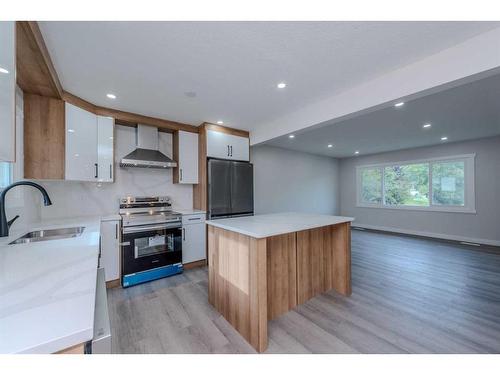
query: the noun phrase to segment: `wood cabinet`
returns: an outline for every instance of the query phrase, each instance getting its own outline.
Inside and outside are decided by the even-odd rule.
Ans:
[[[173,182],[181,184],[198,184],[198,134],[184,131],[179,131],[174,134],[173,158],[177,162],[177,166],[173,171],[174,175]]]
[[[206,259],[206,233],[205,214],[194,214],[190,215],[183,215],[182,240],[182,263],[185,264],[195,262],[201,260]]]
[[[15,162],[15,87],[16,83],[15,42],[15,21],[0,21],[0,136],[0,161]]]
[[[113,220],[105,221],[103,220],[100,225],[101,237],[101,242],[100,244],[101,248],[99,264],[100,267],[104,268],[105,272],[105,278],[106,282],[120,279],[120,220]]]
[[[66,112],[65,121],[66,135],[65,158],[65,177],[67,180],[105,182],[113,181],[113,146],[114,144],[113,137],[114,119],[102,116],[97,116],[93,113],[85,110],[69,103],[65,103]]]
[[[207,130],[206,140],[207,142],[207,157],[211,157],[223,159],[246,161],[249,161],[249,138],[231,134],[229,134],[213,130]]]
[[[60,180],[64,179],[65,173],[65,106],[63,101],[58,99],[38,95],[26,94],[24,96],[24,178],[29,179],[56,179]]]

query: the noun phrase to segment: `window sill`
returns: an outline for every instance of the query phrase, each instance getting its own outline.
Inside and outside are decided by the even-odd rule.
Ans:
[[[356,207],[359,208],[373,208],[377,209],[400,210],[420,211],[427,212],[434,212],[457,213],[477,214],[476,209],[472,209],[463,207],[443,207],[433,206],[429,207],[417,206],[383,206],[363,204],[357,204]]]

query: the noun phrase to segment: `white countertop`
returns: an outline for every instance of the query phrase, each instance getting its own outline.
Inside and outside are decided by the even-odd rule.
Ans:
[[[84,217],[78,218],[52,220],[30,225],[29,229],[13,231],[9,237],[0,239],[0,353],[52,353],[90,340],[93,336],[93,326],[99,244],[100,217]],[[32,230],[71,227],[84,225],[85,229],[81,236],[73,238],[36,242],[28,244],[8,245],[9,242]]]
[[[196,209],[175,208],[172,208],[172,211],[177,212],[183,215],[187,215],[202,214],[206,214],[206,211],[204,211]]]
[[[338,224],[348,222],[352,222],[355,218],[338,216],[289,212],[291,213],[285,213],[267,214],[205,221],[207,224],[224,229],[256,238],[262,238],[325,226]]]

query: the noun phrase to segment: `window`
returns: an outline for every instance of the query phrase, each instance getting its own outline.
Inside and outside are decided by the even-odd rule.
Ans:
[[[465,202],[465,187],[464,183],[465,169],[465,163],[462,161],[456,161],[454,162],[450,162],[434,163],[432,167],[432,182],[433,204],[438,205],[449,205],[464,206]]]
[[[461,155],[452,157],[374,165],[357,167],[358,189],[358,206],[367,207],[406,209],[414,209],[438,211],[475,212],[474,181],[474,161],[475,155]]]
[[[0,190],[7,186],[11,183],[12,179],[12,172],[11,163],[4,162],[0,162]]]
[[[418,164],[413,164],[389,166],[384,168],[384,203],[387,205],[423,206],[429,206],[429,165],[426,163],[420,163]]]
[[[380,168],[367,168],[362,170],[362,193],[362,202],[369,204],[380,204],[382,200],[382,173]]]

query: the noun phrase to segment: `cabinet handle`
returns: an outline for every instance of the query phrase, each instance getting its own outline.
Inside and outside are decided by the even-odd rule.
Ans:
[[[99,164],[95,163],[95,178],[98,178],[98,165]]]
[[[115,237],[118,241],[118,224],[115,224]]]
[[[109,178],[112,179],[112,164],[110,164],[109,169]]]
[[[182,182],[183,177],[182,168],[180,170],[180,179]]]
[[[230,149],[230,155],[232,158],[233,154],[233,148],[231,144]]]
[[[182,228],[183,237],[183,241],[185,241],[185,228]]]

